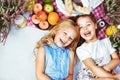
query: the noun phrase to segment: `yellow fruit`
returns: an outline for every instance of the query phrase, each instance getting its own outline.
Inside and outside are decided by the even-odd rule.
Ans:
[[[117,31],[117,27],[115,25],[111,25],[113,26],[109,26],[106,30],[106,32],[105,30],[106,35],[110,36],[116,33]]]
[[[35,0],[31,0],[28,7],[27,6],[27,10],[33,10],[34,4],[35,4]]]
[[[48,21],[50,25],[54,25],[58,23],[57,22],[59,21],[59,16],[57,12],[50,12],[48,15]]]
[[[29,5],[27,8],[28,11],[33,9],[33,5]]]

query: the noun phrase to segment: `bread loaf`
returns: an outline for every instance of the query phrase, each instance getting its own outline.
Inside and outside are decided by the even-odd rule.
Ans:
[[[73,2],[72,2],[74,10],[75,10],[81,13],[86,14],[90,14],[90,10],[87,9],[89,8],[83,7],[81,6],[76,4]]]
[[[67,12],[70,14],[72,14],[73,9],[72,0],[64,0],[65,7]]]

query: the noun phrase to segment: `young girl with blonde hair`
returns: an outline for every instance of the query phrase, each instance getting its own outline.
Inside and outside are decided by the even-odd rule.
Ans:
[[[41,38],[39,42],[38,42],[36,47],[38,50],[38,52],[36,58],[36,74],[37,80],[72,80],[73,78],[73,70],[74,62],[75,50],[77,46],[77,43],[79,39],[79,28],[80,27],[76,26],[75,22],[73,22],[73,21],[69,19],[66,19],[62,21],[55,26],[50,30],[49,34]]]

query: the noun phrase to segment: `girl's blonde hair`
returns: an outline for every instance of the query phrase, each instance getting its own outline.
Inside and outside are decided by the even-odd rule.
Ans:
[[[54,43],[54,38],[56,34],[56,32],[65,27],[74,27],[78,36],[76,37],[72,43],[68,46],[66,46],[70,49],[75,50],[75,49],[77,46],[77,45],[79,38],[80,34],[79,36],[79,28],[76,24],[75,22],[70,19],[66,19],[60,22],[56,25],[50,30],[49,34],[41,38],[37,43],[36,47],[37,49],[44,44],[48,44],[49,45]]]

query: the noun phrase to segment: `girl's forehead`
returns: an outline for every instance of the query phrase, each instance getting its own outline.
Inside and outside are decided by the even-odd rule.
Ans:
[[[76,31],[74,26],[67,26],[62,28],[58,31],[63,32],[71,32]]]
[[[80,24],[83,23],[81,24],[86,23],[92,22],[91,18],[89,17],[80,17],[79,19],[78,17],[77,24]]]
[[[77,21],[82,20],[90,20],[92,19],[88,16],[83,16],[85,17],[79,17],[77,20]]]
[[[75,28],[74,27],[73,25],[66,25],[60,29],[63,30],[67,30],[71,28]]]

